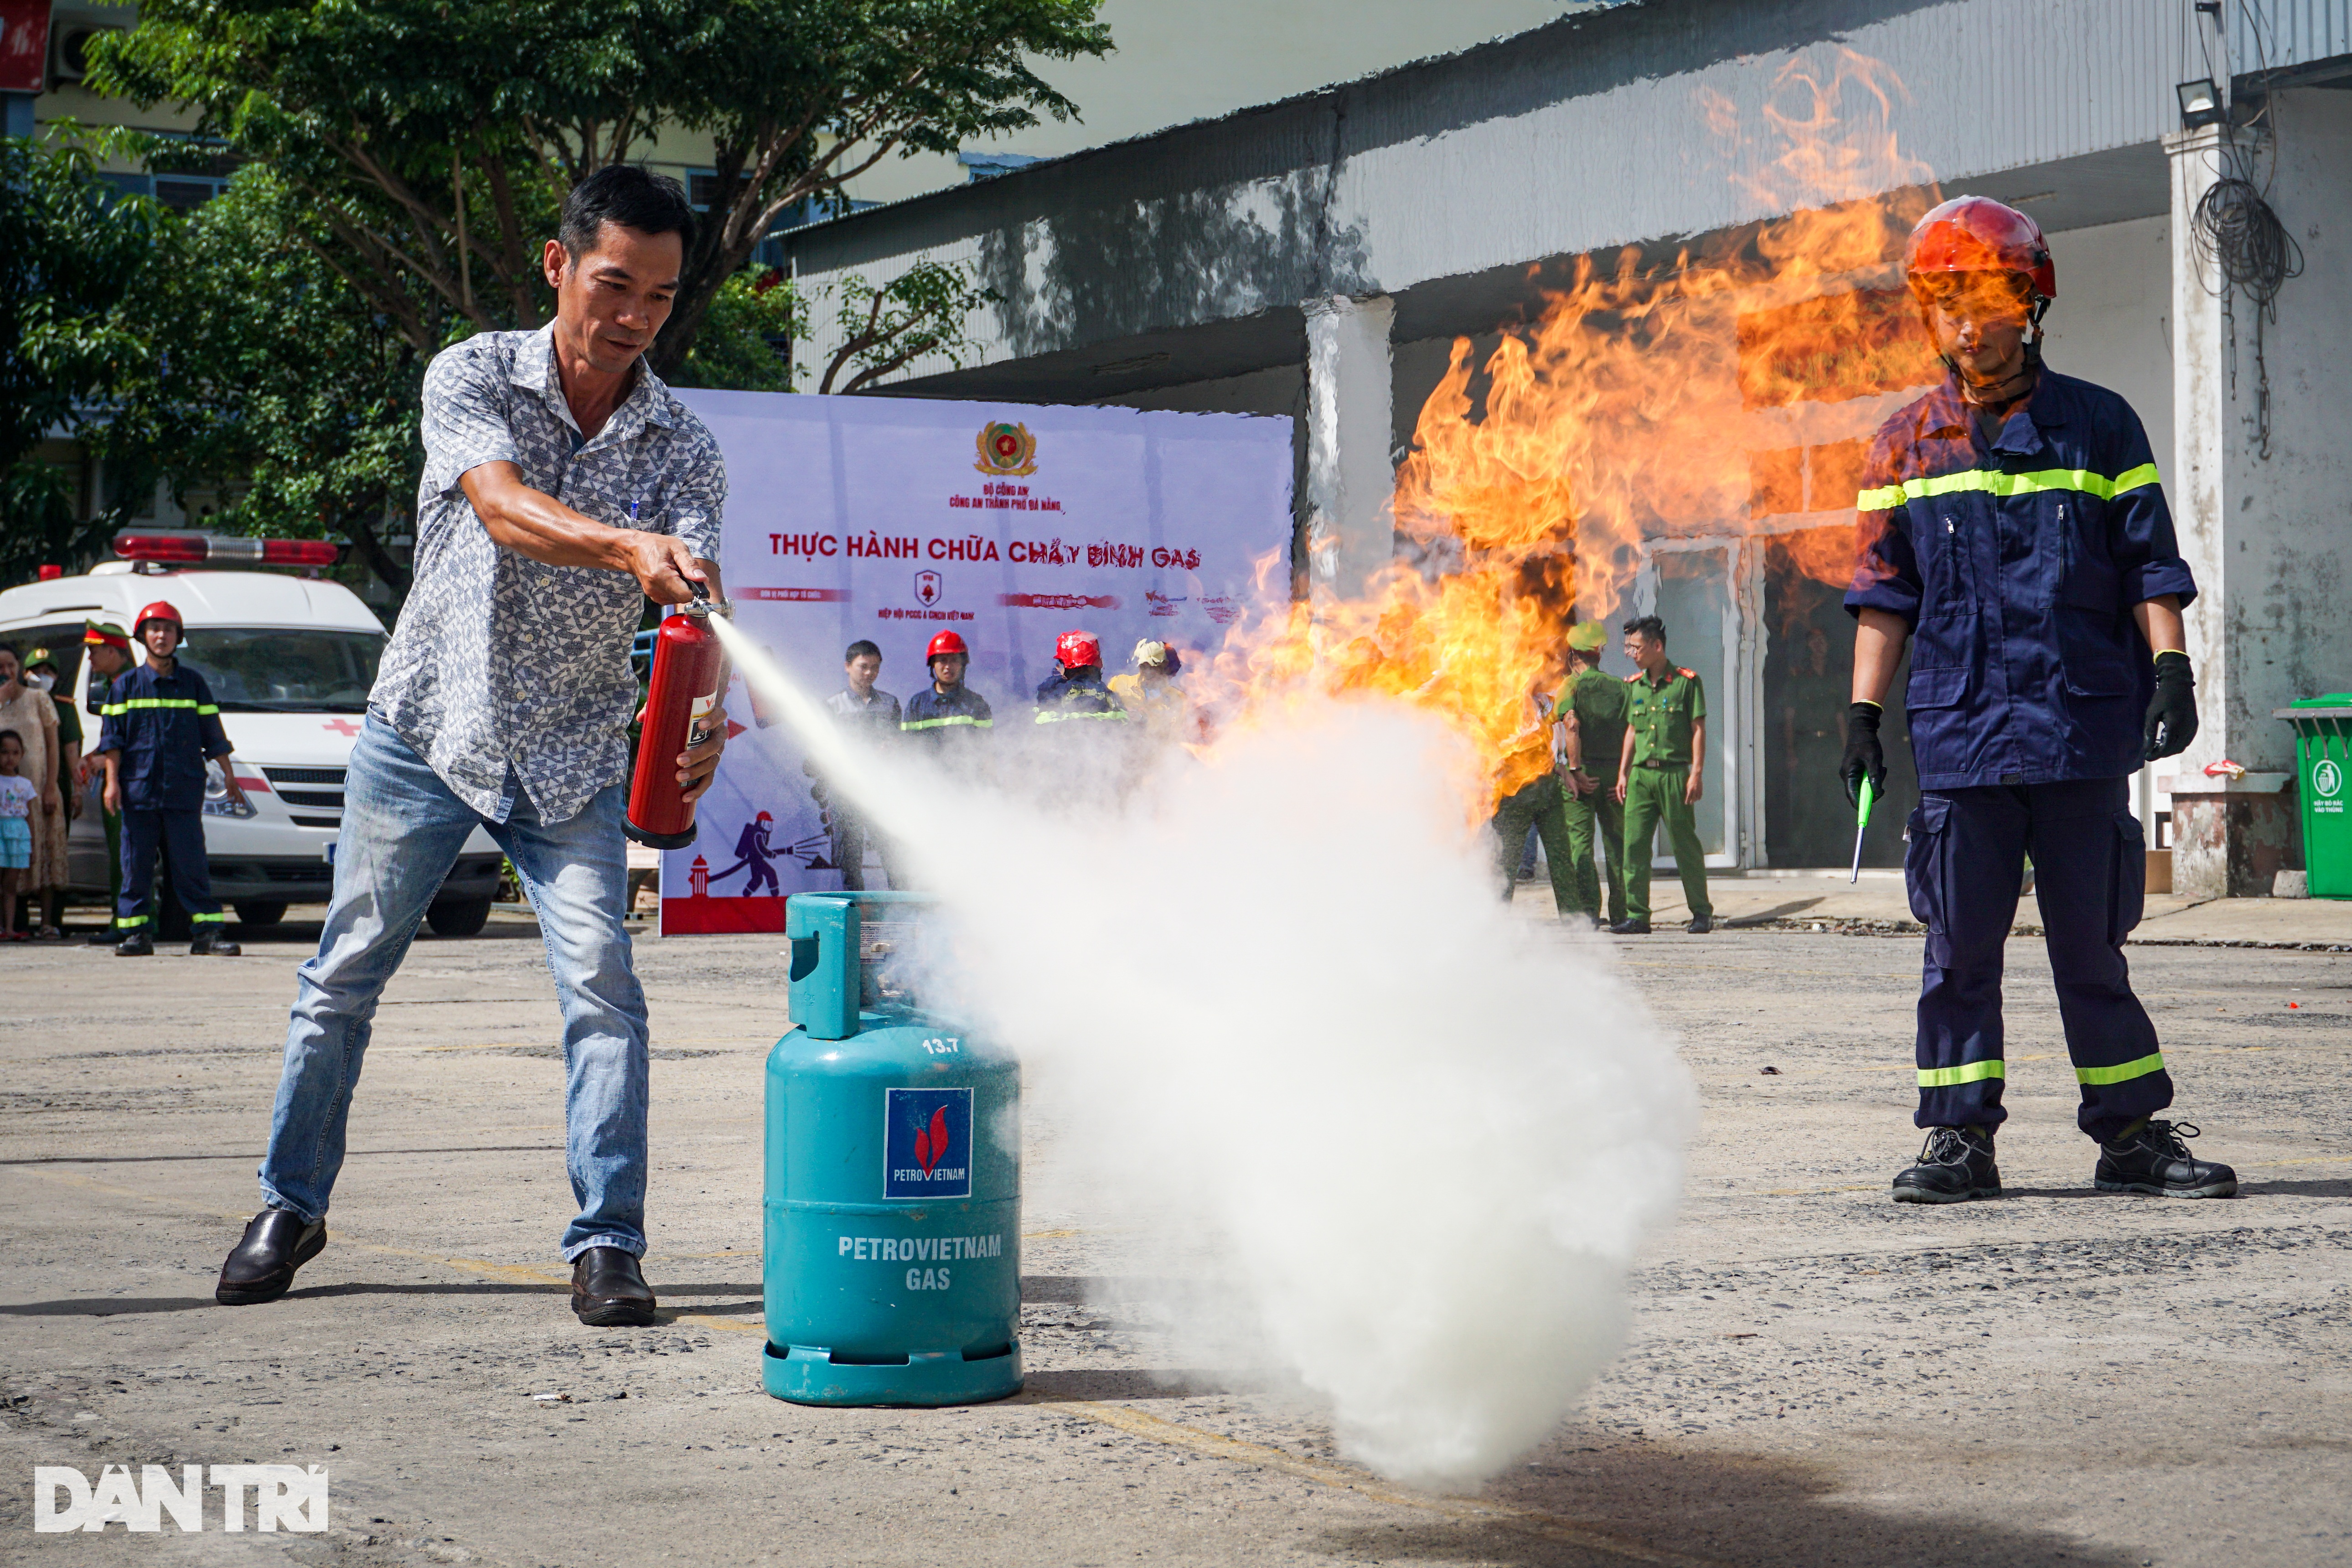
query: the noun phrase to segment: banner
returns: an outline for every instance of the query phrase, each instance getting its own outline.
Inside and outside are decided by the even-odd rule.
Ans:
[[[1287,597],[1293,460],[1290,420],[1265,416],[680,389],[679,395],[711,428],[726,458],[730,489],[721,565],[736,623],[819,699],[842,690],[845,648],[865,639],[882,650],[880,687],[904,702],[929,684],[923,649],[939,631],[955,629],[972,649],[967,684],[989,700],[999,726],[1031,723],[1035,687],[1051,678],[1056,636],[1080,627],[1100,637],[1108,677],[1128,669],[1133,644],[1147,637],[1171,642],[1189,658],[1213,650],[1252,604],[1255,563],[1275,553],[1275,592]],[[786,896],[843,886],[826,822],[789,728],[755,729],[740,676],[729,694],[730,744],[715,783],[698,805],[697,842],[662,857],[662,934],[782,931]],[[877,855],[867,851],[866,887],[888,885]]]

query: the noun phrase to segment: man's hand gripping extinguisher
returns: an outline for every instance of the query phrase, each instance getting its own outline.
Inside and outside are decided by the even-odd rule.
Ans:
[[[720,707],[728,679],[727,659],[709,617],[730,613],[728,605],[710,602],[706,586],[696,583],[694,601],[661,620],[656,637],[625,824],[626,836],[636,842],[665,850],[691,845],[696,836],[694,804],[685,799],[676,758],[708,739],[707,719]]]

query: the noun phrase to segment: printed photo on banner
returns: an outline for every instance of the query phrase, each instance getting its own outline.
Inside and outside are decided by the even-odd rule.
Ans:
[[[1073,628],[1096,635],[1111,677],[1128,670],[1130,649],[1150,639],[1191,657],[1213,653],[1254,602],[1256,562],[1290,548],[1293,460],[1289,421],[1261,416],[689,390],[680,394],[719,439],[731,484],[722,561],[737,625],[845,721],[886,738],[899,731],[906,704],[931,686],[924,652],[940,632],[954,631],[969,651],[965,684],[1003,721],[1029,722],[1036,687],[1053,675],[1055,638]],[[664,934],[782,931],[784,899],[794,892],[892,886],[890,852],[810,769],[788,726],[745,725],[754,708],[739,678],[729,700],[732,742],[727,763],[698,806],[697,842],[662,857],[662,925]],[[864,643],[878,661],[859,693],[850,649]]]

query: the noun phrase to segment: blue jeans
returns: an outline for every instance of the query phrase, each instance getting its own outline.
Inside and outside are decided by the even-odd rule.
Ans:
[[[343,1157],[347,1119],[378,1000],[471,830],[485,826],[511,860],[539,918],[563,1016],[568,1171],[580,1212],[562,1234],[561,1254],[568,1262],[591,1247],[614,1247],[642,1257],[647,1165],[648,1017],[623,920],[626,879],[623,783],[609,785],[567,822],[544,824],[510,772],[506,821],[489,821],[455,795],[424,759],[372,713],[350,758],[332,896],[318,952],[300,968],[267,1156],[258,1173],[264,1202],[314,1220],[323,1217]]]

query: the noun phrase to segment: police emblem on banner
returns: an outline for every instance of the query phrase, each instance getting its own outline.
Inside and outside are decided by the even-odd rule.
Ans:
[[[886,1198],[956,1198],[971,1196],[971,1158],[972,1151],[972,1090],[969,1089],[886,1089]]]
[[[914,580],[914,592],[919,603],[927,607],[935,605],[941,596],[943,590],[942,577],[937,571],[926,569],[918,573]]]
[[[973,466],[978,472],[995,477],[1020,477],[1035,473],[1036,439],[1023,423],[992,422],[983,426],[976,438],[978,459]]]

